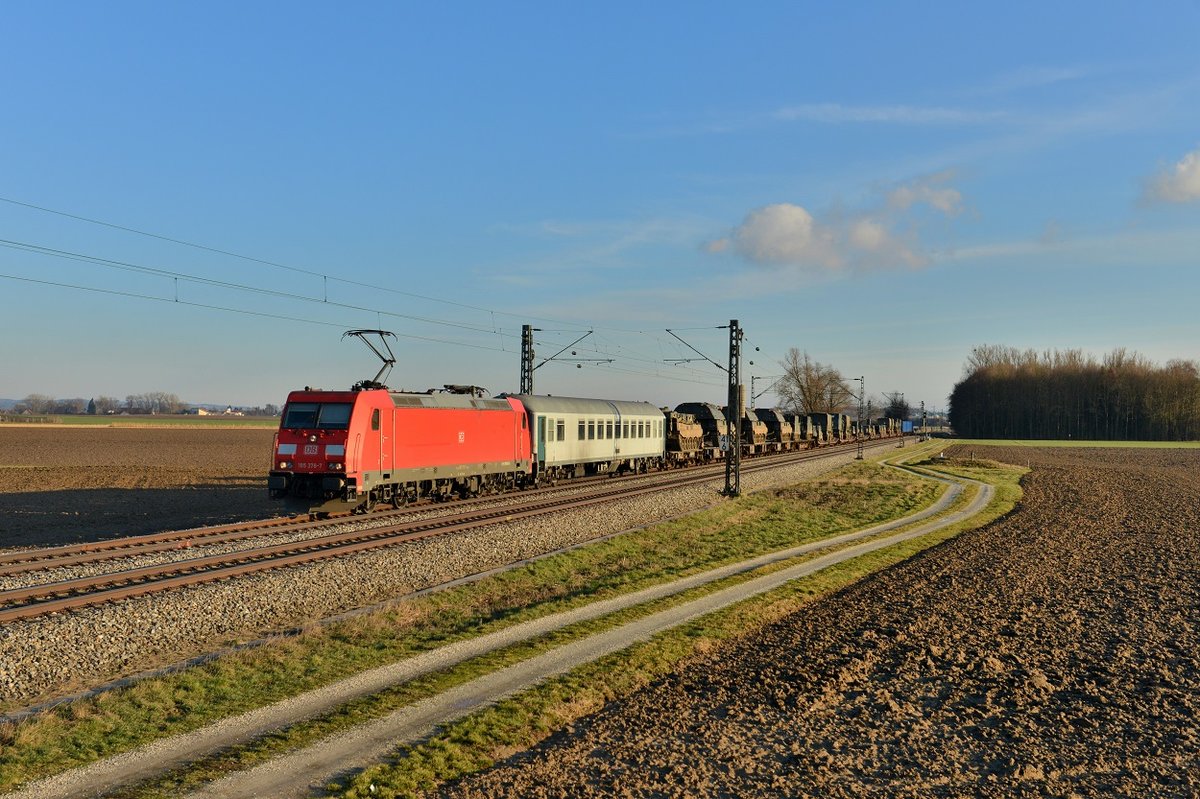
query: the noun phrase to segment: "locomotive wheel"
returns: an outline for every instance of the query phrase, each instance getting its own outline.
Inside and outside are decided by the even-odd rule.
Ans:
[[[390,502],[392,508],[399,509],[406,504],[406,495],[397,487],[393,490]]]
[[[363,501],[358,507],[361,513],[370,513],[374,508],[377,501],[374,492],[368,492],[365,499]]]

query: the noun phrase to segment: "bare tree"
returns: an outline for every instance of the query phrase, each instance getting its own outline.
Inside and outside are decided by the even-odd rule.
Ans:
[[[146,392],[148,393],[128,395],[126,399],[126,408],[132,413],[144,413],[161,414],[176,413],[183,409],[184,405],[177,395],[163,392]]]
[[[19,405],[31,413],[38,414],[45,414],[51,412],[54,406],[55,402],[54,398],[48,395],[34,393],[27,395]]]
[[[850,403],[854,396],[839,371],[831,366],[814,361],[806,351],[802,352],[795,348],[790,348],[780,364],[785,372],[776,385],[776,391],[784,407],[795,412],[804,413],[841,413]]]
[[[59,414],[80,414],[84,413],[87,407],[88,401],[82,398],[77,398],[57,399],[54,404],[53,412]]]
[[[1161,368],[1139,354],[1118,348],[1100,360],[1079,350],[1036,352],[990,345],[972,349],[963,376],[951,395],[950,421],[959,435],[1000,438],[1070,438],[1096,440],[1193,440],[1200,436],[1200,364],[1186,360],[1171,361]]]

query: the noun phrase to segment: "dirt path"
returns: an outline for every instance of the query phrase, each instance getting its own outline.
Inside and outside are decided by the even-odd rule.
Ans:
[[[445,791],[452,797],[739,796],[1195,796],[1200,794],[1200,456],[1197,450],[987,450],[973,446],[976,455],[1033,465],[1021,509],[1006,520],[961,537],[861,583],[758,636],[724,648],[530,751]]]

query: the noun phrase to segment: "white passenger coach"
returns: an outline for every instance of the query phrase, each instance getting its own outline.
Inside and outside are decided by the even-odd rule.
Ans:
[[[525,406],[533,434],[533,454],[538,482],[551,482],[559,478],[602,473],[640,472],[663,466],[665,450],[665,417],[660,409],[649,403],[532,395],[512,395]]]

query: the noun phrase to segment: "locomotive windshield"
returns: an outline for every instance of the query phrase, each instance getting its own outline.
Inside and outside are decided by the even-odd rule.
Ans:
[[[285,408],[283,427],[294,429],[348,429],[352,407],[352,403],[292,403]]]

